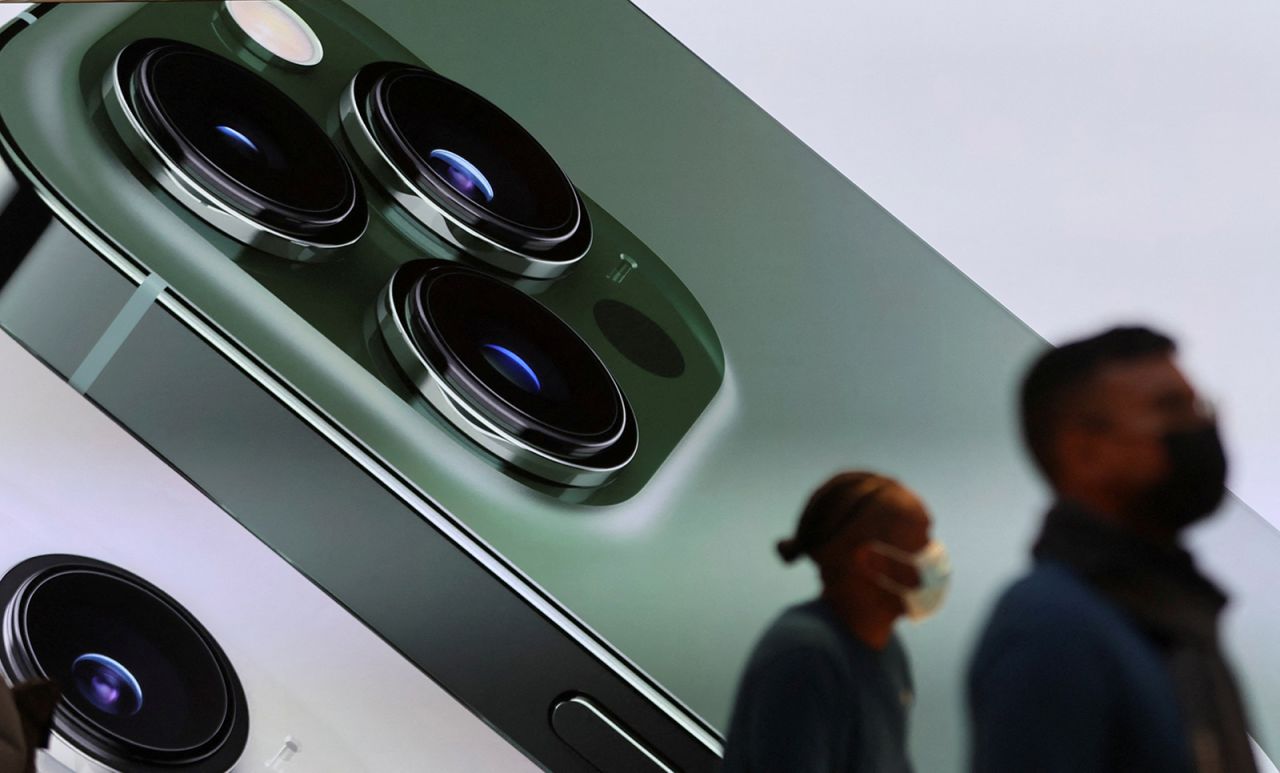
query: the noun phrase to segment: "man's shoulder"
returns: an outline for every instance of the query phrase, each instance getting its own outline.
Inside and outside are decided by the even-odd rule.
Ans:
[[[985,650],[1000,650],[1012,646],[1033,648],[1045,652],[1068,650],[1074,653],[1089,653],[1090,657],[1104,656],[1109,652],[1125,655],[1136,654],[1144,648],[1140,632],[1133,621],[1118,607],[1068,566],[1052,561],[1042,561],[1009,587],[1000,598],[991,614],[979,644],[979,656]]]
[[[1011,624],[1023,623],[1040,625],[1058,623],[1075,627],[1112,624],[1120,614],[1116,607],[1071,568],[1054,561],[1037,562],[1028,573],[1009,586],[999,599],[992,615],[993,622],[1006,621]]]

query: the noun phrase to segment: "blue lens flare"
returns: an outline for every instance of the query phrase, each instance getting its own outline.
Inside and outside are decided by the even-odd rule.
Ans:
[[[482,349],[486,361],[508,380],[523,390],[532,394],[538,393],[541,389],[541,384],[535,372],[523,358],[505,347],[495,344],[483,344]]]
[[[482,197],[486,204],[492,202],[495,194],[492,186],[483,173],[468,160],[448,150],[437,149],[430,152],[430,160],[438,161],[443,168],[442,173],[451,186],[467,197],[476,200],[477,194]]]
[[[72,674],[77,690],[90,704],[107,713],[115,715],[134,715],[142,708],[142,689],[135,677],[122,664],[107,656],[95,653],[80,655],[72,664]]]
[[[216,130],[246,148],[256,153],[260,152],[258,146],[244,134],[234,128],[224,125],[217,125]]]

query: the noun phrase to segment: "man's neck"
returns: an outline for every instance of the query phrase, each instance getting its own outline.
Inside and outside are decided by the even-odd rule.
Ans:
[[[1082,491],[1071,492],[1065,491],[1057,491],[1058,498],[1073,505],[1081,512],[1091,518],[1158,547],[1166,549],[1179,547],[1180,530],[1163,527],[1153,523],[1152,519],[1135,517],[1120,503],[1113,498]]]

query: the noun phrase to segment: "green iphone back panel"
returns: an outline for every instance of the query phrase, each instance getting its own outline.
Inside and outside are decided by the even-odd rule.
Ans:
[[[782,607],[816,592],[814,572],[780,564],[772,544],[790,533],[808,491],[838,468],[867,467],[893,474],[921,492],[955,558],[954,591],[937,619],[904,631],[918,681],[912,718],[915,760],[920,770],[960,770],[964,760],[963,669],[978,627],[1003,583],[1021,568],[1045,498],[1017,447],[1012,395],[1020,370],[1043,342],[939,255],[628,3],[617,0],[464,3],[361,0],[358,12],[336,2],[294,2],[326,46],[325,60],[310,72],[258,67],[339,139],[338,100],[355,71],[370,60],[420,61],[499,104],[544,144],[585,196],[597,237],[588,257],[561,280],[519,284],[560,314],[602,355],[633,404],[640,435],[638,458],[616,480],[596,489],[555,488],[503,470],[415,401],[369,352],[369,314],[392,269],[433,251],[396,233],[376,205],[365,237],[325,264],[290,263],[231,241],[146,184],[102,111],[102,79],[122,45],[148,35],[185,40],[250,63],[214,29],[216,6],[199,2],[60,8],[0,49],[0,110],[21,152],[72,206],[289,384],[441,505],[710,724],[725,730],[739,672],[756,637]],[[609,296],[645,309],[676,341],[688,366],[678,379],[655,376],[623,357],[593,321],[592,305]],[[1248,594],[1247,615],[1232,620],[1245,671],[1251,671],[1259,728],[1280,727],[1280,678],[1275,653],[1250,643],[1280,639],[1276,595]],[[1272,558],[1280,554],[1280,535],[1234,500],[1227,519],[1206,541],[1243,539]],[[306,531],[308,512],[279,512],[280,521]],[[636,265],[620,283],[614,279],[624,254]],[[298,566],[323,586],[326,566]],[[190,383],[189,402],[197,411],[204,383]],[[1262,576],[1234,579],[1247,595]]]

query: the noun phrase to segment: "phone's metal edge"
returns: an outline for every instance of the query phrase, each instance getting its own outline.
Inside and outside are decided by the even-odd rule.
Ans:
[[[642,695],[714,751],[721,752],[720,744],[702,731],[682,720],[683,711],[651,685],[627,678],[628,672],[638,671],[595,639],[595,635],[586,635],[587,628],[568,613],[532,580],[497,556],[495,551],[463,525],[458,523],[427,495],[380,463],[376,456],[338,430],[307,402],[290,390],[273,388],[275,379],[251,358],[231,347],[222,345],[223,337],[167,291],[156,300],[159,304],[252,379],[392,493],[522,598]]]
[[[660,687],[658,682],[607,643],[606,639],[564,608],[552,595],[506,560],[500,553],[399,473],[388,462],[348,434],[290,384],[250,355],[172,289],[166,289],[157,302],[326,440],[397,497],[612,672],[717,756],[723,756],[723,742],[711,725]],[[64,202],[26,162],[14,144],[0,116],[0,162],[18,171],[59,221],[137,287],[153,275],[99,234],[93,225],[82,220],[70,205]],[[39,4],[0,27],[0,49],[22,29],[35,23],[24,17],[41,18],[57,6]]]
[[[601,641],[599,635],[565,611],[546,591],[499,556],[495,550],[416,487],[391,470],[377,455],[350,437],[286,383],[240,349],[171,290],[163,291],[155,302],[178,320],[364,471],[457,546],[584,649],[715,754],[723,754],[723,744],[702,726],[702,721],[650,683],[651,678]],[[33,185],[42,202],[51,209],[60,222],[137,287],[154,274],[145,273],[102,240],[58,201],[51,198],[43,185]],[[6,137],[0,135],[0,162],[12,162],[11,149]]]

